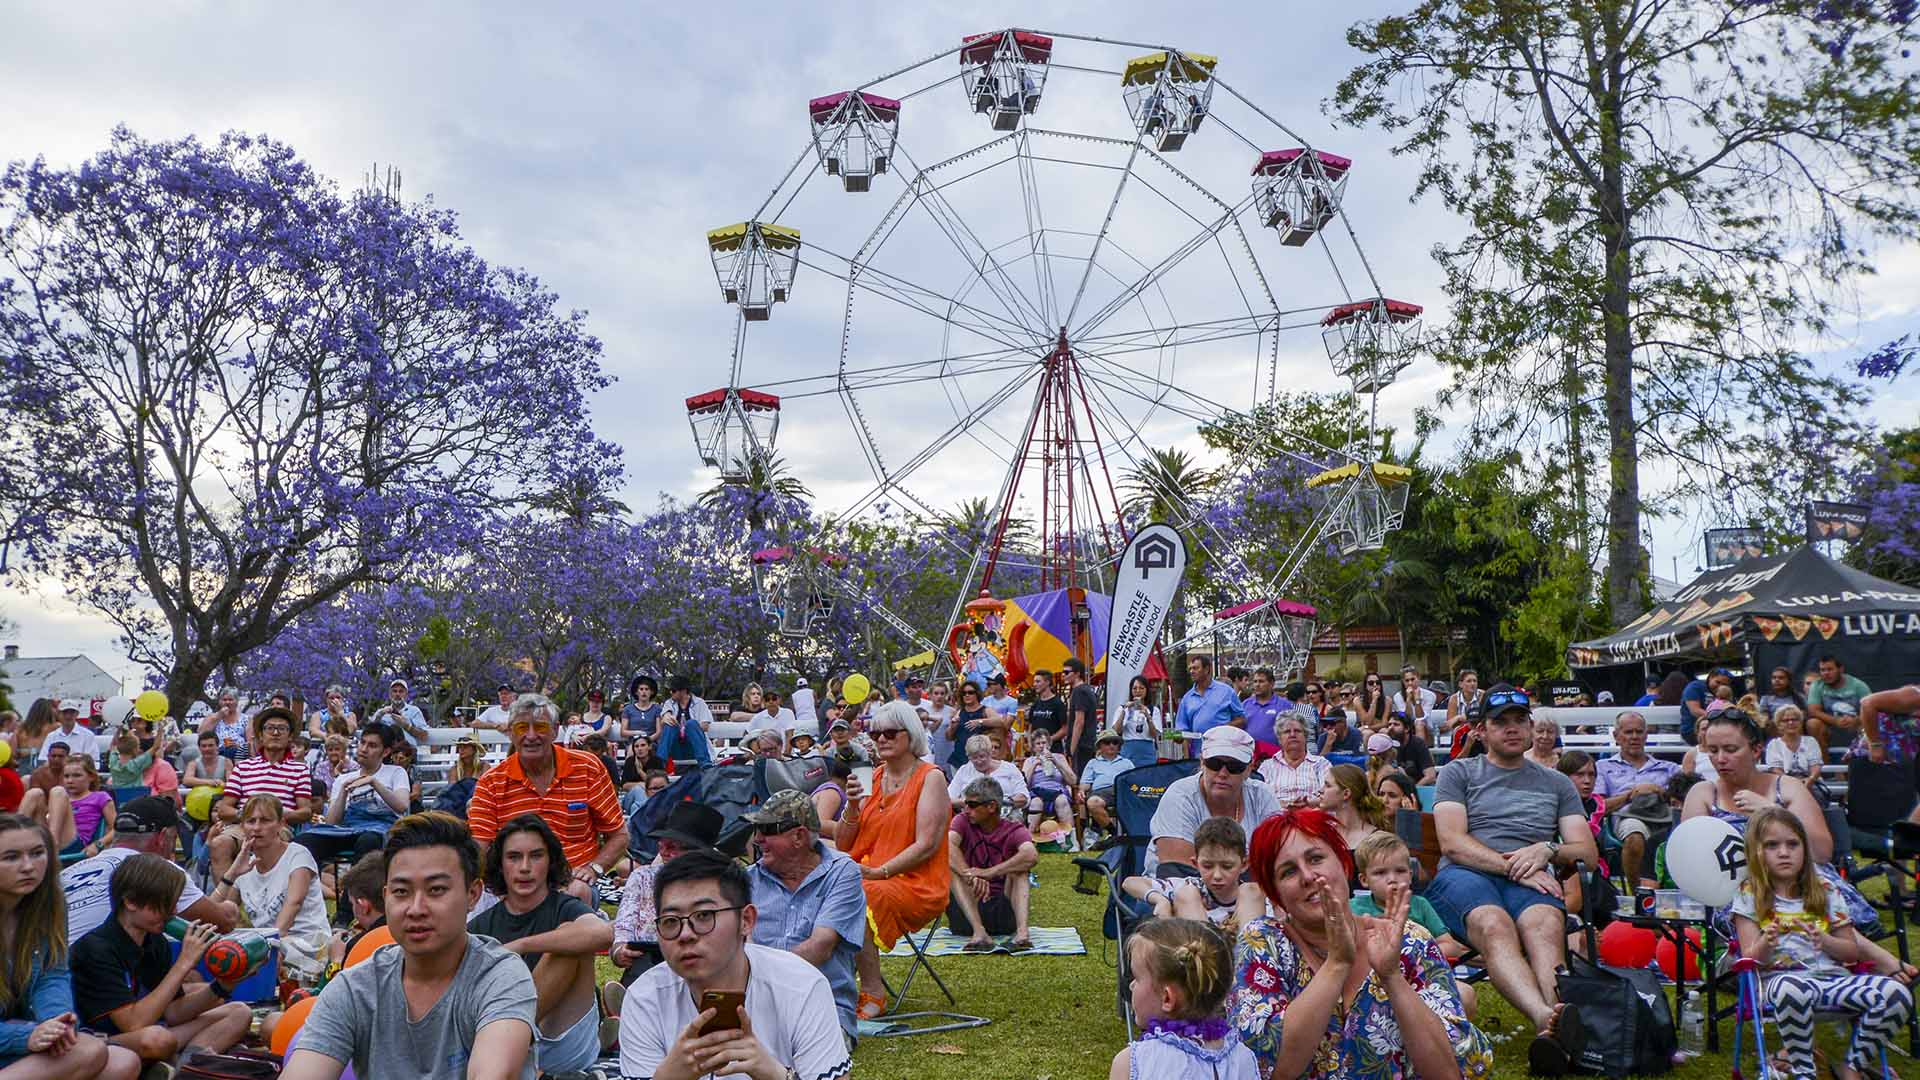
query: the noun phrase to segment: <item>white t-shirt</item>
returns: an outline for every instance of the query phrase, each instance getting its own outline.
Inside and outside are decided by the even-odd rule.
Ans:
[[[798,730],[812,730],[818,732],[819,717],[817,712],[815,695],[810,687],[801,687],[794,690],[792,696],[792,711],[797,725],[804,725]]]
[[[371,817],[383,817],[392,822],[406,812],[404,808],[396,812],[370,784],[356,789],[347,795],[340,825],[352,825],[361,814]],[[410,791],[410,781],[404,767],[384,763],[375,773],[378,783],[401,795],[404,801]],[[331,806],[332,798],[346,784],[358,779],[362,774],[359,765],[354,765],[335,777],[329,790],[327,806],[321,808],[323,812]]]
[[[983,697],[982,705],[991,712],[1010,717],[1015,716],[1019,710],[1019,700],[1011,695],[1003,695],[998,697]]]
[[[1004,797],[1026,799],[1030,793],[1020,769],[1011,762],[997,762],[991,774],[981,774],[969,759],[958,768],[948,787],[950,801],[960,801],[967,786],[975,779],[987,775],[1000,784]]]
[[[66,732],[56,727],[45,737],[41,751],[43,755],[50,746],[63,743],[67,745],[71,754],[82,754],[97,759],[100,753],[100,745],[97,735],[82,724],[77,724],[72,732]]]
[[[847,1076],[851,1069],[837,1010],[827,979],[816,967],[791,952],[749,943],[744,945],[749,967],[744,1006],[757,1038],[775,1061],[809,1080]],[[666,964],[658,964],[639,977],[628,990],[620,1021],[620,1072],[623,1077],[653,1077],[673,1045],[700,1012],[685,981]],[[705,1080],[739,1080],[745,1073],[715,1074]]]
[[[1211,815],[1199,786],[1202,778],[1197,774],[1181,778],[1168,786],[1151,820],[1150,831],[1153,841],[1165,837],[1191,841],[1199,826]],[[1266,783],[1250,777],[1242,786],[1242,812],[1239,823],[1249,839],[1260,824],[1283,809]],[[1146,852],[1143,872],[1148,876],[1154,876],[1159,860],[1155,845],[1150,842]]]
[[[1819,744],[1809,735],[1802,734],[1798,750],[1790,750],[1782,738],[1776,737],[1768,742],[1765,749],[1764,767],[1805,778],[1817,778],[1822,764]]]
[[[508,724],[509,714],[507,709],[496,704],[480,713],[473,724],[474,728],[481,728],[497,730],[505,730]]]
[[[1417,698],[1422,713],[1433,710],[1438,702],[1438,695],[1432,690],[1423,687],[1418,689]],[[1409,709],[1405,696],[1404,691],[1395,691],[1392,700],[1393,711],[1406,712],[1412,717],[1413,711]]]
[[[782,707],[777,714],[764,709],[752,716],[747,722],[747,734],[749,738],[763,731],[774,731],[784,738],[794,730],[795,722],[795,714],[790,710]]]
[[[109,881],[114,868],[140,852],[128,847],[110,847],[92,857],[61,869],[60,880],[66,899],[68,915],[67,938],[70,945],[82,936],[101,925],[110,917]],[[182,913],[205,896],[185,871],[181,870],[185,885],[176,907],[176,913]]]
[[[288,931],[289,936],[304,937],[317,934],[324,936],[328,930],[326,910],[318,875],[318,868],[310,851],[302,845],[289,843],[271,870],[263,871],[257,867],[235,878],[235,886],[249,920],[255,927],[266,928],[274,925],[290,892],[290,878],[294,871],[304,869],[313,874],[300,908]]]

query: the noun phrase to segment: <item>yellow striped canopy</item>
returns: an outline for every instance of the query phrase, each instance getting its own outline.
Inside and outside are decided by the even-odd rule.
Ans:
[[[750,225],[757,228],[767,247],[778,249],[786,249],[799,247],[801,233],[796,229],[775,224],[743,222],[711,230],[706,235],[711,250],[718,251],[730,251],[738,249],[744,241]]]
[[[935,653],[930,650],[906,658],[896,662],[891,666],[895,674],[915,669],[932,667],[935,660]]]
[[[1361,466],[1359,462],[1351,462],[1345,465],[1322,472],[1307,481],[1307,488],[1316,488],[1352,479],[1360,474]],[[1375,461],[1370,467],[1377,482],[1386,485],[1397,485],[1409,483],[1413,471],[1405,467]]]
[[[1170,54],[1165,50],[1130,59],[1125,66],[1122,77],[1123,85],[1139,85],[1153,82],[1162,70],[1168,69]],[[1171,72],[1174,78],[1194,82],[1206,80],[1218,62],[1217,57],[1203,54],[1179,53]]]

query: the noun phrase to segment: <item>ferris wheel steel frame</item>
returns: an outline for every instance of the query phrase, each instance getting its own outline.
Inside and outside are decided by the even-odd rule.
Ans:
[[[1107,454],[1112,449],[1134,463],[1149,449],[1140,428],[1159,411],[1201,425],[1252,414],[1197,392],[1172,376],[1179,350],[1255,338],[1251,402],[1268,403],[1279,391],[1279,334],[1319,326],[1334,360],[1367,370],[1352,377],[1361,408],[1338,448],[1283,428],[1261,431],[1266,448],[1317,468],[1355,464],[1372,479],[1380,391],[1412,354],[1385,358],[1369,324],[1346,336],[1336,357],[1334,312],[1417,306],[1387,300],[1341,198],[1350,162],[1323,151],[1219,77],[1215,59],[1174,48],[1093,36],[1015,28],[983,34],[810,104],[811,138],[740,230],[745,238],[793,235],[793,269],[770,300],[785,301],[798,270],[838,279],[846,285],[837,364],[832,372],[755,383],[789,401],[832,394],[839,398],[875,483],[825,519],[827,532],[886,503],[935,520],[943,515],[908,482],[953,440],[962,437],[1004,463],[990,543],[975,547],[944,627],[959,620],[977,581],[984,594],[1001,564],[1039,571],[1042,589],[1102,578],[1127,542],[1127,519]],[[1220,569],[1258,595],[1281,597],[1298,579],[1321,538],[1340,528],[1364,493],[1357,484],[1329,492],[1271,574],[1260,578],[1240,545],[1190,510],[1172,524],[1200,542]],[[840,176],[848,192],[865,192],[892,176],[902,189],[852,254],[840,254],[780,222],[814,176]],[[996,134],[923,167],[911,153],[903,106],[956,80]],[[1133,139],[1051,128],[1037,122],[1060,84],[1051,71],[1124,77]],[[1282,309],[1241,220],[1277,227],[1288,247],[1318,238],[1340,299]],[[939,356],[862,366],[855,359],[855,302],[864,297],[886,301],[943,324]],[[939,385],[955,415],[954,422],[902,459],[884,446],[861,395],[920,383]],[[1155,291],[1173,316],[1163,284],[1198,252],[1217,248],[1245,313],[1157,324],[1141,297]],[[1204,122],[1247,145],[1259,158],[1249,192],[1230,203],[1168,159]],[[1048,226],[1039,165],[1108,169],[1119,173],[1096,230]],[[875,264],[909,217],[930,223],[968,270],[960,287],[941,288]],[[1116,215],[1132,187],[1145,189],[1188,219],[1192,230],[1155,263],[1143,262],[1112,234]],[[983,240],[947,193],[1012,163],[1018,173],[1023,233]],[[1027,466],[1038,474],[1040,550],[1026,554],[1006,550]],[[1051,56],[1055,40],[1156,51],[1117,70],[1062,63]],[[1271,151],[1227,123],[1211,107],[1221,92],[1296,143],[1295,151]],[[931,639],[852,581],[824,575],[819,588],[864,603],[894,630],[945,659]],[[958,54],[963,69],[887,99],[869,91]],[[733,338],[728,392],[741,389],[750,322],[766,319],[740,299]],[[1337,220],[1373,292],[1356,296],[1329,243],[1327,227]],[[1190,95],[1154,126],[1152,114],[1174,74],[1204,81],[1204,99]],[[1053,140],[1125,153],[1118,164],[1054,156]],[[1262,618],[1259,606],[1194,629],[1170,648]],[[1023,391],[1032,395],[1014,437],[989,424]],[[1080,317],[1098,273],[1117,286]],[[1084,261],[1067,299],[1054,267]],[[1147,325],[1102,329],[1136,304]],[[1212,216],[1203,216],[1157,187],[1182,188]],[[1153,490],[1167,506],[1189,507],[1184,492]],[[1109,253],[1132,265],[1130,282],[1101,259]],[[1143,353],[1160,357],[1160,371],[1135,362]],[[1029,262],[1032,293],[1015,281]],[[1129,400],[1143,421],[1127,428]],[[1293,185],[1262,184],[1263,172]],[[966,385],[990,377],[985,393]],[[1396,346],[1417,342],[1417,326]]]

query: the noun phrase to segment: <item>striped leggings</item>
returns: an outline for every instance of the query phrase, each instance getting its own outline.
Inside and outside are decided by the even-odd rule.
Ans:
[[[1795,971],[1767,975],[1762,990],[1788,1064],[1788,1080],[1811,1080],[1815,1075],[1814,1045],[1816,1012],[1849,1013],[1858,1019],[1847,1063],[1867,1076],[1879,1075],[1881,1049],[1890,1044],[1913,1010],[1912,991],[1892,977],[1876,975],[1813,976]]]

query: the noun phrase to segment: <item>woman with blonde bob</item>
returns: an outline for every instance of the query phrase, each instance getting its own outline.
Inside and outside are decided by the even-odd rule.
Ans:
[[[871,1020],[885,1011],[887,1005],[879,962],[879,947],[891,948],[902,934],[927,926],[947,908],[951,871],[946,857],[947,829],[952,812],[941,769],[923,760],[930,746],[916,709],[902,700],[878,705],[867,729],[879,756],[870,793],[857,775],[847,778],[846,806],[835,834],[836,845],[860,866],[869,911],[868,928],[857,963],[859,986],[858,1016]]]
[[[247,799],[241,810],[241,824],[245,838],[227,876],[210,896],[218,900],[239,899],[252,926],[277,929],[282,960],[292,977],[303,983],[316,982],[326,969],[330,939],[323,894],[317,881],[318,867],[310,851],[302,845],[289,843],[284,836],[285,811],[276,796],[260,793]]]

